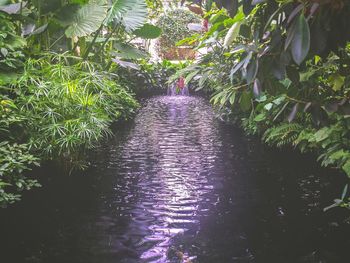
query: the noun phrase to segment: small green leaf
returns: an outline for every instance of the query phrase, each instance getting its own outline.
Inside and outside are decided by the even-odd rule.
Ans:
[[[9,52],[8,51],[6,48],[1,48],[0,50],[1,54],[5,57],[7,56]]]
[[[263,121],[264,119],[265,121],[265,116],[266,118],[265,114],[261,114],[263,113],[259,114],[254,118],[254,121],[259,122]]]
[[[338,74],[334,74],[330,76],[328,80],[334,91],[339,91],[343,86],[345,82],[345,77]]]
[[[243,111],[247,111],[250,110],[252,105],[251,104],[251,94],[250,92],[244,91],[241,96],[240,101],[240,106]]]
[[[347,161],[343,166],[342,168],[350,178],[350,161]]]
[[[236,95],[236,94],[234,91],[230,96],[229,101],[231,105],[233,105],[235,101]]]
[[[269,103],[265,105],[264,108],[265,109],[268,111],[270,111],[272,109],[273,105],[273,103]]]
[[[330,129],[327,127],[325,127],[317,131],[314,135],[316,142],[319,142],[325,140],[330,134]],[[349,172],[350,170],[350,160],[349,162]]]

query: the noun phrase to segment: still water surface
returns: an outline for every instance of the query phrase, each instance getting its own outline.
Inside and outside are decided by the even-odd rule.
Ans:
[[[349,246],[349,229],[342,216],[337,217],[337,212],[323,213],[322,208],[339,192],[329,182],[333,176],[327,170],[323,170],[309,157],[272,151],[254,140],[244,137],[240,131],[217,120],[208,102],[200,97],[160,96],[147,99],[133,123],[95,153],[93,160],[93,168],[84,174],[62,180],[59,175],[50,175],[45,187],[5,213],[1,211],[1,262],[7,263],[28,262],[53,263],[115,263],[178,262],[223,263],[230,262],[295,263],[299,262],[326,263],[349,262],[345,252]]]

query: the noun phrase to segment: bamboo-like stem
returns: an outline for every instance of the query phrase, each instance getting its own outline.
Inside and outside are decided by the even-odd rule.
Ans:
[[[97,31],[92,41],[88,47],[86,51],[83,56],[83,60],[86,60],[87,59],[90,52],[92,48],[92,47],[95,43],[97,39],[97,38],[102,30],[103,28],[103,22]]]
[[[117,32],[116,34],[118,35],[120,28],[120,26],[119,25],[115,25],[113,29],[109,34],[105,40],[102,45],[98,50],[96,53],[96,55],[100,53],[102,50],[103,52],[103,50],[105,46],[108,42],[109,40],[115,32]]]

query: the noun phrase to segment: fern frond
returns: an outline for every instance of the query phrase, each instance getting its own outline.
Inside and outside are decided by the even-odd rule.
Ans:
[[[295,123],[285,123],[271,128],[270,128],[265,132],[263,136],[263,140],[268,144],[271,145],[275,145],[278,147],[282,147],[288,145],[294,145],[299,135],[302,131],[303,129],[302,125]]]

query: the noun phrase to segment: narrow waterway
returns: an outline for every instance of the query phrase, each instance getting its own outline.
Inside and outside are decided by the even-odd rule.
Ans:
[[[340,182],[329,183],[335,175],[318,167],[312,158],[293,153],[276,152],[245,136],[237,129],[217,120],[211,107],[206,100],[199,97],[173,96],[158,96],[145,101],[134,122],[110,140],[108,144],[96,150],[92,162],[93,168],[83,174],[65,178],[48,169],[42,175],[52,179],[46,182],[48,186],[36,192],[15,206],[0,212],[1,233],[0,262],[9,263],[31,262],[46,263],[113,263],[176,262],[223,263],[230,262],[295,263],[299,262],[326,263],[349,262],[349,256],[346,256],[349,245],[349,229],[344,217],[336,211],[322,212],[323,207],[338,195]]]

